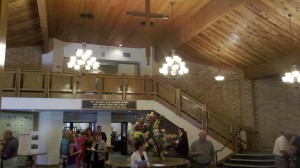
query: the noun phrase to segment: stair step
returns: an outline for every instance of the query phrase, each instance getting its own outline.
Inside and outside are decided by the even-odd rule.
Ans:
[[[275,165],[253,165],[239,164],[225,163],[223,163],[223,165],[230,168],[233,167],[248,168],[275,168]]]
[[[237,159],[241,159],[256,160],[274,160],[274,156],[270,154],[237,154],[232,157],[232,158]]]
[[[231,158],[228,160],[235,161],[239,161],[254,162],[274,162],[274,159],[258,160],[260,159],[241,159],[235,158]]]

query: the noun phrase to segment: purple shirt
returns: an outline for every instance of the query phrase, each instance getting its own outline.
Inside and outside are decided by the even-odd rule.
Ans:
[[[68,154],[67,165],[71,165],[76,164],[76,161],[77,155],[70,156],[70,150],[73,146],[73,153],[77,152],[78,151],[78,147],[73,143],[71,144],[69,144],[68,149]]]

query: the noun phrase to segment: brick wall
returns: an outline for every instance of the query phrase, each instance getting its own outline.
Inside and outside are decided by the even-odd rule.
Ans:
[[[30,46],[30,47],[10,48],[7,49],[6,52],[5,69],[15,69],[19,68],[23,70],[41,70],[42,68],[42,47],[38,46]]]
[[[286,86],[281,82],[280,78],[266,79],[261,79],[252,81],[244,79],[242,72],[235,72],[228,70],[221,70],[221,71],[225,77],[225,82],[218,82],[214,80],[214,77],[217,73],[217,68],[193,63],[187,62],[187,66],[190,70],[190,73],[178,79],[166,79],[173,85],[180,88],[183,92],[215,109],[215,110],[223,115],[232,119],[239,125],[243,125],[245,127],[252,128],[259,131],[259,133],[254,135],[255,137],[254,146],[256,150],[271,150],[275,139],[283,131],[290,131],[297,134],[300,134],[300,130],[298,129],[300,126],[300,101],[300,90]]]
[[[244,81],[243,73],[226,70],[221,69],[221,73],[225,76],[225,81],[221,82],[218,82],[213,78],[217,75],[218,69],[214,67],[187,62],[186,65],[190,70],[188,74],[178,79],[167,79],[169,83],[179,88],[190,96],[212,108],[221,113],[228,118],[233,119],[238,123],[243,123],[244,126],[253,128],[254,120],[253,115],[252,86],[251,81],[248,80]]]

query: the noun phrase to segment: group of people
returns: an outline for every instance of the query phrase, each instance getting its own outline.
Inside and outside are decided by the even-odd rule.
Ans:
[[[274,146],[273,151],[275,162],[275,164],[276,168],[300,168],[300,136],[295,136],[289,132],[284,132],[283,134],[276,139]]]
[[[85,131],[80,131],[79,135],[75,135],[70,131],[65,132],[63,137],[61,141],[60,150],[60,154],[61,158],[66,165],[66,168],[104,168],[104,162],[106,150],[106,142],[107,138],[105,133],[101,131],[101,126],[98,126],[95,134],[89,126]]]
[[[215,166],[215,151],[213,145],[211,141],[207,140],[207,132],[204,130],[200,130],[199,135],[199,139],[193,142],[189,149],[189,147],[187,135],[183,128],[179,128],[178,133],[179,137],[177,141],[173,142],[176,144],[176,149],[177,157],[185,158],[190,160],[191,162],[191,167],[194,168],[211,168]],[[144,143],[138,141],[134,146],[135,150],[131,157],[131,168],[140,168],[147,167],[149,163],[147,154],[145,151],[146,148]]]

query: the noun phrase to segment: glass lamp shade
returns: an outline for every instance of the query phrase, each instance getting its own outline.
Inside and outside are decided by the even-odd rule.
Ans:
[[[79,57],[83,54],[83,49],[77,49],[76,52],[76,56]]]
[[[84,65],[85,63],[85,61],[81,59],[79,60],[77,60],[78,65]]]
[[[85,54],[89,57],[92,55],[92,50],[86,50]]]
[[[93,67],[94,70],[98,69],[100,65],[100,63],[98,62],[94,62]]]
[[[68,68],[73,68],[74,64],[72,62],[68,62],[70,63],[67,63]]]
[[[90,59],[92,62],[96,62],[96,57],[90,57]]]
[[[85,70],[90,70],[91,68],[91,66],[87,65],[85,65]]]
[[[74,64],[74,69],[76,70],[80,70],[80,65],[76,64],[75,66]]]
[[[222,81],[226,78],[225,77],[221,75],[217,75],[215,78],[216,81]]]

